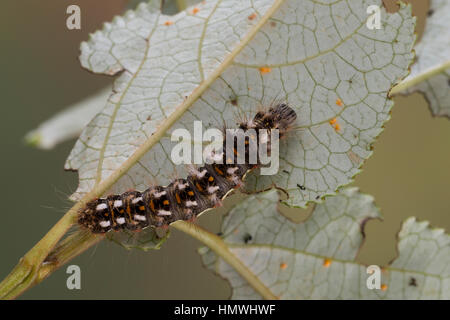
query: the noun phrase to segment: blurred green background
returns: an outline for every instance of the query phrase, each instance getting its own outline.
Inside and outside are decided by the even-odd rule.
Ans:
[[[0,12],[1,70],[1,127],[0,198],[2,205],[0,224],[0,279],[4,278],[21,258],[49,229],[72,204],[66,198],[76,189],[77,173],[63,172],[63,165],[74,143],[70,141],[51,151],[39,151],[24,145],[22,136],[56,112],[92,93],[111,82],[111,78],[92,74],[82,69],[78,63],[79,43],[87,38],[87,34],[100,28],[102,23],[123,12],[127,0],[40,0],[2,1]],[[353,183],[366,193],[373,195],[384,216],[384,221],[370,221],[366,228],[367,239],[358,258],[362,263],[384,265],[396,256],[396,235],[403,220],[410,216],[430,221],[432,225],[450,230],[450,123],[448,119],[432,117],[424,99],[419,93],[408,97],[396,97],[391,119],[375,145],[374,154],[363,166],[363,171]],[[66,288],[66,265],[57,271],[41,284],[26,292],[21,298],[30,299],[104,299],[108,298],[127,299],[211,299],[228,298],[231,292],[227,282],[203,268],[196,252],[198,242],[175,230],[161,250],[147,253],[126,250],[112,243],[104,241],[75,259],[70,263],[80,265],[82,272],[82,289],[71,291]],[[68,31],[65,26],[66,9],[69,4],[78,4],[82,11],[82,30]],[[422,32],[429,1],[413,0],[414,12],[419,18],[418,31]],[[199,219],[199,223],[212,231],[218,232],[221,218],[220,214],[206,214]],[[390,8],[394,8],[394,1],[386,0]]]

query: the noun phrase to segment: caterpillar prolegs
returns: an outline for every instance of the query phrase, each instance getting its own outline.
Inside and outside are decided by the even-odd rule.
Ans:
[[[261,136],[260,129],[271,131],[277,128],[279,138],[282,138],[291,127],[297,117],[295,111],[286,104],[282,103],[263,111],[258,111],[252,120],[240,122],[239,127],[244,133],[254,128],[255,136],[245,136],[245,160],[241,165],[237,160],[239,152],[233,140],[232,155],[227,154],[226,141],[225,138],[222,147],[223,152],[218,155],[220,161],[205,165],[197,169],[191,169],[187,179],[176,179],[167,186],[152,186],[143,192],[135,191],[129,191],[119,195],[113,195],[91,201],[79,212],[78,221],[80,226],[89,230],[94,233],[105,233],[111,230],[128,230],[135,231],[150,227],[164,227],[177,220],[190,220],[206,210],[217,206],[231,190],[238,188],[247,173],[261,165],[259,155],[255,163],[249,161],[251,149],[250,139],[256,139],[258,148],[262,140],[267,140],[271,135]]]

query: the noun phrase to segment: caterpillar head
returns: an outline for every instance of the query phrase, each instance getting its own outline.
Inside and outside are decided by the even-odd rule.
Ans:
[[[259,111],[255,116],[253,120],[257,127],[261,129],[269,129],[267,130],[275,129],[279,130],[280,139],[290,128],[295,121],[297,117],[296,112],[285,103],[281,103],[273,107],[271,107],[266,111]]]

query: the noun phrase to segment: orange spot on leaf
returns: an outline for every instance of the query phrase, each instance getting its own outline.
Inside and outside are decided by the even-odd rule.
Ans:
[[[248,16],[249,21],[250,20],[252,20],[256,18],[258,16],[256,15],[258,14],[254,13]]]
[[[271,68],[267,67],[263,67],[259,68],[259,69],[261,73],[261,74],[270,73],[272,71]]]
[[[195,14],[199,12],[200,10],[200,9],[196,7],[192,9],[192,14]]]
[[[340,127],[341,128],[339,124],[337,123],[336,123],[334,128],[335,128],[336,131],[340,131]]]
[[[338,119],[334,118],[329,121],[330,125],[332,125],[336,123],[338,121],[336,120]]]
[[[386,284],[382,284],[381,286],[381,290],[384,291],[386,291],[388,287]]]
[[[338,98],[336,101],[336,105],[341,106],[343,106],[343,104],[342,100]]]
[[[332,261],[330,260],[332,259],[327,259],[329,258],[325,259],[324,260],[323,265],[324,267],[328,267],[330,266]]]
[[[287,264],[283,262],[283,263],[280,264],[280,268],[284,270],[285,269],[287,268]]]
[[[173,24],[173,21],[169,21],[171,20],[167,21],[164,23],[164,25],[169,26]]]

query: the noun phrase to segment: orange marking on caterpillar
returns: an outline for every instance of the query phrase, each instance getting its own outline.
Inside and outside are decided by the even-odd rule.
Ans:
[[[214,180],[214,179],[211,175],[208,179],[209,182],[213,182]]]
[[[153,212],[155,212],[155,208],[153,200],[151,200],[150,203],[150,207]]]
[[[164,200],[163,203],[165,205],[169,205],[169,201],[168,200]]]
[[[127,213],[130,220],[132,220],[131,213],[131,209],[128,203],[126,210]]]
[[[176,200],[179,205],[181,202],[181,201],[180,197],[178,193],[175,193]]]
[[[144,211],[145,210],[145,206],[141,206],[140,205],[139,210]]]

